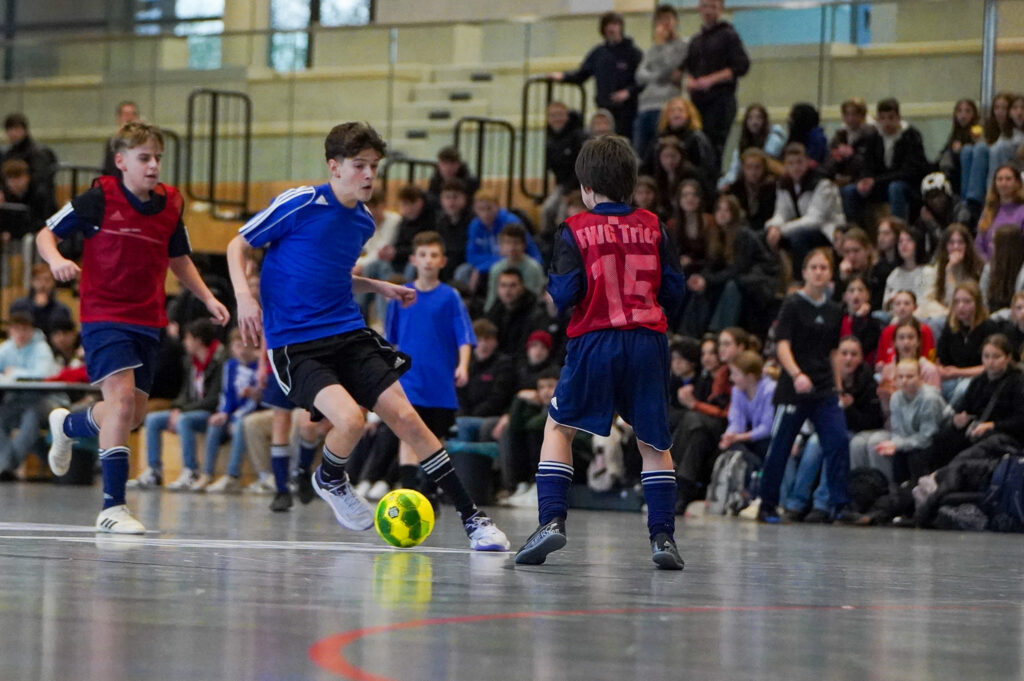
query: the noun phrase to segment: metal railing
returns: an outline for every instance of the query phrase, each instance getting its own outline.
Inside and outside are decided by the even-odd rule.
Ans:
[[[539,116],[543,120],[548,107],[552,101],[561,101],[572,111],[577,111],[584,124],[586,120],[587,98],[585,89],[580,84],[560,82],[546,76],[535,76],[527,79],[522,88],[521,101],[521,115],[519,165],[520,192],[536,201],[542,201],[549,193],[549,166],[546,151],[548,127],[544,124],[540,144],[531,144],[531,120]],[[536,181],[531,184],[530,178],[540,178],[538,191]]]
[[[196,89],[189,95],[188,105],[185,188],[189,198],[210,203],[212,217],[223,217],[222,208],[235,209],[235,213],[229,217],[244,217],[248,212],[250,188],[252,132],[252,99],[244,92],[205,89]]]
[[[486,178],[501,180],[505,186],[505,206],[512,206],[514,183],[515,127],[507,121],[493,118],[471,116],[459,118],[454,129],[454,144],[467,165],[481,182]]]
[[[395,174],[395,170],[403,171],[406,184],[414,184],[432,176],[437,166],[436,161],[408,157],[398,154],[387,157],[379,175],[383,192],[387,193],[389,180]]]

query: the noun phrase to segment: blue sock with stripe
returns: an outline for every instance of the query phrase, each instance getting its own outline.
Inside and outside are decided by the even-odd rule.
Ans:
[[[348,460],[347,456],[343,457],[336,454],[329,449],[325,443],[322,449],[322,459],[320,469],[320,479],[324,482],[335,482],[347,479],[346,466]]]
[[[420,466],[429,478],[444,491],[447,496],[452,500],[461,519],[464,523],[479,513],[478,508],[456,473],[447,451],[443,447],[419,463]]]
[[[289,491],[288,482],[290,459],[289,445],[286,444],[282,445],[272,445],[271,450],[271,466],[274,477],[276,489],[278,493],[284,493]]]
[[[125,446],[116,446],[108,449],[99,451],[99,456],[101,467],[103,491],[104,496],[103,509],[125,504],[125,491],[129,470],[129,449]]]
[[[573,480],[573,469],[572,465],[551,461],[541,461],[538,466],[536,481],[539,510],[539,521],[542,526],[557,518],[566,518],[568,510],[568,492]]]
[[[675,519],[674,509],[677,495],[677,484],[674,470],[666,470],[646,471],[641,473],[641,479],[644,497],[648,508],[648,526],[651,538],[662,532],[667,533],[669,537],[674,539]]]
[[[309,442],[300,438],[298,454],[298,470],[303,473],[309,471],[311,467],[315,453],[316,442]]]
[[[93,417],[93,408],[91,405],[87,410],[71,413],[65,419],[63,425],[64,434],[72,438],[81,438],[96,437],[99,433],[99,428]]]

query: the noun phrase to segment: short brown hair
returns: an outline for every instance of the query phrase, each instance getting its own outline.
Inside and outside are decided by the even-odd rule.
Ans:
[[[425,191],[417,185],[408,184],[401,187],[398,193],[398,201],[402,202],[411,203],[419,201],[424,201],[426,197]]]
[[[834,259],[831,247],[819,247],[810,251],[804,258],[801,265],[801,271],[807,267],[813,257],[820,255],[825,258],[829,265],[830,270],[834,270]]]
[[[867,112],[867,102],[862,98],[858,97],[854,97],[844,101],[841,105],[841,113],[846,113],[848,109],[854,111],[862,116],[866,116]]]
[[[663,3],[656,6],[653,16],[655,22],[664,15],[669,15],[678,18],[678,13],[676,9],[672,4]]]
[[[445,180],[441,183],[440,193],[449,192],[457,192],[467,196],[468,198],[469,192],[466,183],[458,177]]]
[[[22,310],[18,310],[11,313],[9,318],[8,325],[11,326],[21,326],[34,327],[34,323],[32,315],[28,312]]]
[[[527,241],[527,232],[523,225],[518,223],[512,223],[505,226],[498,235],[498,239],[509,239],[516,240],[525,245]]]
[[[730,363],[743,373],[761,377],[764,363],[760,355],[754,351],[748,350],[744,350],[736,355]]]
[[[586,141],[576,159],[575,170],[580,184],[591,189],[596,193],[618,202],[627,202],[632,197],[637,179],[637,158],[629,142],[622,137],[614,135],[608,135]]]
[[[623,17],[619,12],[609,11],[601,14],[599,21],[599,32],[602,37],[607,26],[611,24],[616,23],[624,27],[624,21]]]
[[[430,246],[435,245],[440,246],[443,253],[445,250],[445,244],[442,236],[436,231],[432,230],[428,230],[417,233],[414,237],[412,243],[413,251],[422,246]]]
[[[479,318],[473,322],[473,329],[474,333],[477,338],[485,338],[496,339],[498,335],[498,330],[495,324],[486,318]]]
[[[387,145],[380,136],[368,123],[356,122],[347,122],[337,125],[331,129],[325,140],[325,154],[326,160],[352,158],[362,151],[369,148],[379,153],[382,157],[386,155]]]
[[[899,101],[895,98],[889,97],[891,98],[886,98],[879,101],[876,108],[877,113],[895,113],[898,117],[900,114],[900,106]]]
[[[156,126],[138,121],[125,123],[110,140],[110,150],[115,154],[135,148],[150,141],[155,141],[161,149],[165,146],[161,130]]]
[[[806,156],[806,148],[802,143],[796,142],[791,142],[784,147],[783,154],[783,159],[793,156]]]
[[[7,179],[14,179],[25,176],[30,174],[30,169],[28,165],[24,160],[14,158],[4,161],[0,169],[0,173]]]
[[[459,150],[453,146],[447,146],[440,149],[437,155],[438,162],[462,163],[462,159]]]

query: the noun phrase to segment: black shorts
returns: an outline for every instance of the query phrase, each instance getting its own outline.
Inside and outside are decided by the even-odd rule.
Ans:
[[[438,407],[424,407],[413,405],[415,410],[428,428],[442,443],[447,439],[452,438],[451,431],[456,422],[456,410]]]
[[[333,385],[341,385],[361,407],[372,410],[380,395],[412,366],[409,356],[398,351],[372,329],[364,328],[354,331],[273,349],[269,353],[276,379],[289,399],[298,406],[308,410],[314,421],[323,420],[323,414],[316,410],[313,403],[320,390]]]

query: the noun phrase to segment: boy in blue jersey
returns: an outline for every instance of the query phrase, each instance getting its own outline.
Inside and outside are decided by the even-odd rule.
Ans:
[[[128,439],[130,431],[142,422],[153,382],[162,329],[167,325],[164,285],[168,268],[203,303],[217,324],[226,325],[230,313],[210,292],[189,256],[190,246],[182,218],[183,200],[179,191],[158,181],[164,142],[158,127],[132,121],[123,126],[109,143],[122,179],[105,175],[47,220],[47,227],[37,234],[36,243],[41,257],[48,263],[56,281],[68,282],[80,276],[82,338],[89,376],[101,387],[103,399],[86,411],[71,414],[63,407],[50,413],[49,424],[53,442],[49,452],[49,466],[59,476],[69,469],[74,438],[99,436],[104,502],[96,521],[96,531],[129,534],[143,534],[146,528],[130,514],[124,499],[129,467]],[[85,236],[81,268],[58,252],[58,242],[80,232]]]
[[[643,462],[641,480],[648,511],[648,528],[653,560],[659,569],[684,569],[674,541],[674,514],[676,484],[668,425],[669,350],[666,337],[667,321],[663,308],[673,312],[682,301],[685,284],[667,234],[653,213],[627,205],[637,181],[637,161],[630,144],[622,137],[608,136],[589,140],[578,155],[575,168],[587,212],[570,217],[560,226],[553,248],[548,290],[560,310],[575,307],[569,325],[565,365],[549,409],[536,479],[540,525],[514,557],[517,564],[542,564],[548,554],[565,546],[568,491],[573,479],[571,444],[577,430],[608,436],[616,412],[634,428]]]
[[[322,464],[311,474],[314,491],[330,505],[339,524],[354,530],[367,530],[373,525],[373,511],[351,487],[345,468],[349,454],[361,436],[364,420],[363,409],[374,411],[400,439],[409,443],[428,476],[454,501],[474,550],[507,551],[507,537],[476,507],[455,472],[447,452],[413,408],[397,380],[409,367],[409,358],[367,327],[353,295],[370,291],[408,306],[416,300],[416,289],[351,275],[352,268],[376,226],[363,203],[371,197],[376,172],[387,145],[369,125],[351,122],[335,126],[324,141],[330,180],[321,186],[289,189],[243,227],[227,248],[229,269],[239,308],[239,326],[247,342],[258,343],[263,332],[275,377],[290,400],[309,411],[315,419],[325,418],[332,424],[323,449]],[[245,276],[245,254],[247,247],[266,248],[261,277],[262,308],[249,289]]]
[[[442,441],[454,425],[458,402],[455,388],[464,386],[468,380],[470,357],[476,341],[469,315],[458,292],[440,281],[439,276],[447,261],[444,241],[436,231],[428,231],[415,235],[410,263],[416,267],[417,277],[407,286],[416,290],[417,302],[405,309],[396,301],[390,302],[386,313],[385,334],[389,342],[410,356],[413,366],[401,377],[400,382],[414,408],[434,435]],[[420,468],[410,444],[402,441],[399,448],[399,480],[402,487],[421,490],[434,502],[436,485],[419,483]]]

